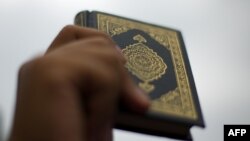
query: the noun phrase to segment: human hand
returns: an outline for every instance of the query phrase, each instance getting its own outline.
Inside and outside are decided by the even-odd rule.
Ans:
[[[103,141],[112,141],[112,130],[114,119],[118,106],[118,102],[121,101],[130,109],[135,110],[135,112],[142,112],[146,111],[149,105],[149,101],[142,91],[135,86],[124,68],[125,59],[110,37],[104,33],[91,29],[74,26],[66,26],[54,40],[44,56],[38,57],[24,64],[21,68],[19,72],[16,109],[12,131],[10,137],[10,141]]]

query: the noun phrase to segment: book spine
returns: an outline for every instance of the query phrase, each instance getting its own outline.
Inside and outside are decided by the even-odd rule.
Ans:
[[[87,27],[96,28],[94,29],[98,28],[96,26],[96,19],[95,21],[96,17],[96,14],[93,12],[89,12],[87,16],[88,20],[87,23]]]
[[[74,22],[74,24],[80,26],[84,27],[88,27],[89,24],[88,20],[89,22],[88,18],[89,16],[89,12],[87,11],[81,11],[83,12],[79,12],[76,16]]]

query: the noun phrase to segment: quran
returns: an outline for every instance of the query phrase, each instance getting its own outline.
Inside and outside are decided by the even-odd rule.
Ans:
[[[192,73],[184,43],[180,31],[174,29],[163,27],[126,18],[96,11],[91,12],[87,11],[82,11],[77,14],[75,18],[75,24],[81,26],[94,28],[106,33],[112,38],[121,49],[123,54],[127,61],[125,66],[136,84],[149,95],[151,102],[150,108],[145,115],[141,115],[130,112],[122,107],[116,120],[115,128],[120,129],[154,135],[187,140],[192,140],[190,129],[193,125],[204,127],[204,122]]]

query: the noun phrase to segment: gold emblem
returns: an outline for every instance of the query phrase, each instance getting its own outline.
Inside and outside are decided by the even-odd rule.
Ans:
[[[139,87],[141,87],[145,92],[149,93],[154,90],[155,86],[149,83],[152,81],[158,79],[166,72],[167,66],[163,61],[163,59],[155,52],[144,44],[143,43],[147,42],[145,38],[139,34],[133,37],[133,39],[139,42],[128,46],[124,49],[122,51],[127,61],[126,65],[125,65],[132,74],[137,76],[137,77],[143,81],[143,83],[139,83]]]

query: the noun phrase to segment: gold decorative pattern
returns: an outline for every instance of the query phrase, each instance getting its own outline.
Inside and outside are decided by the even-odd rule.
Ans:
[[[144,82],[143,83],[139,83],[139,87],[140,87],[148,93],[149,93],[154,90],[155,86],[148,83],[159,78],[166,72],[167,66],[163,61],[163,59],[155,52],[144,44],[143,43],[143,42],[147,42],[145,38],[139,34],[133,37],[133,39],[139,41],[140,42],[128,46],[122,50],[122,52],[127,61],[126,65],[125,65],[132,74],[135,75]]]
[[[141,35],[139,34],[135,36],[134,35],[133,40],[137,41],[141,43],[146,43],[147,42],[146,39]]]
[[[119,25],[115,23],[109,23],[107,24],[111,26],[106,27],[109,28],[106,30],[110,33],[108,34],[112,36],[111,37],[115,35],[117,35],[121,33],[125,32],[129,30],[130,29],[124,26],[120,25]],[[109,22],[108,20],[107,22]]]
[[[191,119],[196,120],[198,116],[194,104],[193,100],[190,86],[184,62],[180,44],[178,38],[177,32],[173,30],[167,29],[137,22],[113,16],[98,13],[97,15],[98,25],[98,29],[111,35],[112,36],[120,34],[129,30],[130,29],[137,29],[141,30],[145,32],[162,45],[170,51],[174,67],[175,74],[177,82],[177,87],[176,89],[164,94],[159,98],[152,101],[151,104],[150,110],[174,116],[178,116]]]

